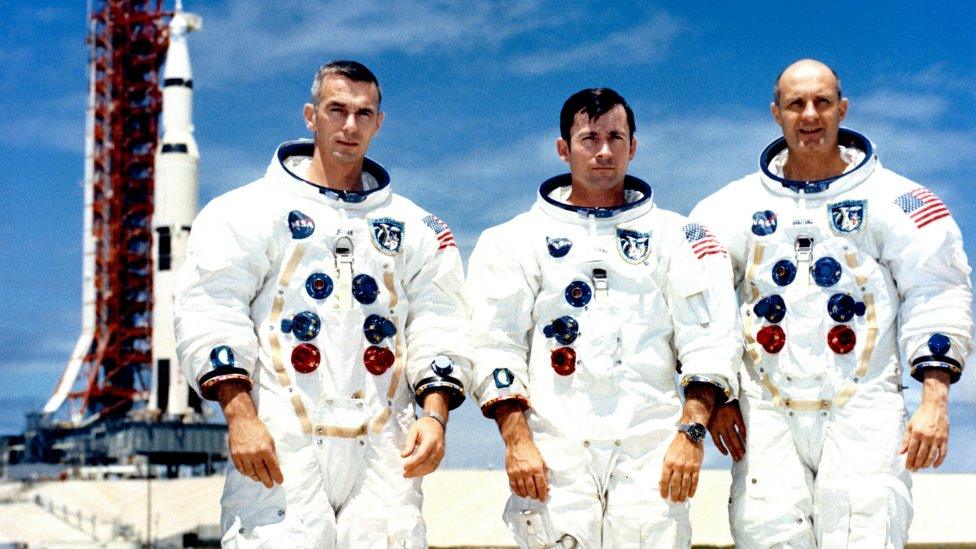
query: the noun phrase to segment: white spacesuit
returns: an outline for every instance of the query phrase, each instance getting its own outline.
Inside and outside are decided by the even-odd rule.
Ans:
[[[333,191],[304,181],[314,145],[306,140],[281,145],[262,179],[217,198],[202,211],[194,223],[187,257],[180,273],[176,320],[179,356],[186,375],[205,398],[212,398],[215,383],[234,377],[248,381],[259,416],[272,434],[285,483],[269,489],[229,467],[221,505],[225,547],[255,547],[265,543],[285,547],[426,547],[419,478],[403,478],[402,447],[415,413],[414,401],[436,386],[450,392],[452,409],[461,403],[472,369],[461,261],[451,232],[443,222],[390,190],[388,175],[380,165],[365,159],[362,192]]]
[[[550,493],[548,505],[512,495],[503,516],[522,547],[571,546],[574,541],[584,547],[689,546],[690,536],[687,503],[674,504],[661,498],[657,490],[666,451],[675,434],[682,407],[675,382],[676,364],[680,361],[682,386],[694,381],[713,384],[724,392],[735,391],[734,370],[740,347],[728,257],[706,229],[676,214],[654,207],[649,185],[629,175],[625,181],[626,205],[614,209],[573,207],[566,203],[571,181],[569,173],[544,182],[533,209],[483,233],[470,259],[468,286],[472,305],[479,402],[489,417],[495,404],[510,398],[527,403],[526,418],[547,467]]]
[[[905,542],[911,517],[910,477],[898,452],[906,425],[900,357],[906,359],[916,379],[927,368],[945,369],[957,381],[971,346],[972,321],[969,269],[958,228],[943,203],[926,189],[881,167],[868,140],[853,131],[840,129],[839,141],[848,169],[837,178],[803,183],[782,178],[787,150],[782,138],[763,151],[759,172],[732,183],[701,202],[690,217],[711,227],[732,256],[746,344],[740,401],[748,432],[745,458],[734,465],[730,517],[738,547],[902,547]]]

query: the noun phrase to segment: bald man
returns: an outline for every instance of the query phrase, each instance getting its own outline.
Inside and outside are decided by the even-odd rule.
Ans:
[[[882,167],[868,138],[839,126],[849,108],[834,70],[815,60],[800,60],[785,69],[776,83],[771,111],[783,134],[761,153],[760,171],[730,184],[698,204],[690,217],[709,226],[732,255],[745,342],[739,399],[718,409],[709,423],[715,443],[734,458],[730,513],[736,547],[903,547],[912,515],[909,471],[942,464],[948,450],[947,390],[959,378],[972,345],[972,291],[960,231],[943,202],[928,189]],[[903,363],[922,386],[922,402],[908,422],[902,392]]]

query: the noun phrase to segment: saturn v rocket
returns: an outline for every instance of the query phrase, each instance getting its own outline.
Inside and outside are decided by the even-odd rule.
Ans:
[[[155,155],[156,182],[154,187],[153,238],[154,245],[152,347],[152,391],[148,404],[149,410],[157,410],[167,416],[184,416],[195,412],[188,402],[192,391],[180,369],[175,350],[174,315],[174,293],[176,272],[183,260],[190,229],[198,207],[198,174],[199,152],[193,135],[192,110],[193,82],[186,35],[202,27],[199,16],[183,11],[181,1],[177,0],[175,12],[169,24],[169,43],[163,77],[162,136]]]
[[[176,361],[173,321],[175,272],[182,261],[191,223],[197,212],[199,152],[192,131],[192,77],[186,35],[202,26],[199,16],[184,12],[179,0],[167,24],[161,0],[97,0],[89,3],[89,97],[86,130],[85,203],[82,334],[41,416],[63,427],[84,427],[102,419],[129,417],[136,419],[191,420],[204,408],[186,382]],[[160,94],[158,69],[165,62]],[[159,140],[159,122],[163,130]]]

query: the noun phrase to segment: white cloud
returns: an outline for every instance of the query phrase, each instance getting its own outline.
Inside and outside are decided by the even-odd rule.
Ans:
[[[905,122],[926,125],[933,125],[949,108],[949,101],[943,96],[933,93],[902,92],[890,89],[881,89],[873,91],[864,98],[860,98],[851,106],[863,115],[891,121]]]
[[[651,17],[646,21],[631,28],[612,33],[600,40],[567,46],[562,45],[551,50],[534,52],[516,57],[511,64],[517,73],[534,75],[557,71],[573,65],[594,67],[618,65],[628,65],[660,61],[668,53],[676,39],[688,30],[688,26],[681,20],[662,12]]]
[[[346,55],[367,56],[390,52],[401,52],[413,55],[432,52],[448,55],[457,50],[474,50],[495,47],[508,38],[553,24],[562,17],[560,12],[546,9],[540,1],[495,3],[484,0],[460,3],[407,0],[391,4],[377,0],[366,0],[352,3],[335,0],[311,2],[279,1],[271,11],[260,0],[241,0],[230,3],[227,11],[208,11],[204,7],[205,31],[191,38],[192,53],[199,72],[212,85],[226,85],[231,80],[255,80],[308,64],[310,58],[318,60]]]

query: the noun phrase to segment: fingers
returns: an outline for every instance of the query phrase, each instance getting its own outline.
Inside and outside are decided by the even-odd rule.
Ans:
[[[263,459],[253,463],[255,476],[253,478],[263,484],[267,488],[271,488],[273,485],[272,476]]]
[[[524,479],[524,483],[528,496],[529,497],[534,499],[541,500],[539,496],[539,492],[535,483],[535,476],[529,476]]]
[[[939,446],[939,455],[934,464],[933,463],[933,467],[937,468],[942,465],[948,453],[948,439]]]
[[[404,450],[401,452],[400,457],[406,457],[413,453],[415,447],[416,447],[419,437],[419,431],[416,427],[416,423],[408,430]]]
[[[272,455],[270,460],[266,460],[264,463],[274,483],[281,484],[283,483],[283,474],[280,468],[276,455]]]
[[[910,423],[907,427],[903,437],[901,446],[898,452],[900,454],[904,454],[908,451],[909,443],[911,439],[912,428]]]
[[[538,499],[541,501],[548,501],[549,492],[548,481],[545,472],[541,474],[536,474],[533,478],[537,489]]]
[[[915,465],[914,465],[919,446],[919,442],[918,438],[914,436],[910,436],[905,453],[906,453],[906,468],[915,471]]]
[[[742,459],[746,451],[745,447],[745,443],[744,426],[742,430],[736,430],[735,428],[731,428],[723,434],[732,455],[733,460],[738,461]]]
[[[516,494],[520,495],[520,497],[529,497],[529,492],[524,478],[520,477],[515,480],[516,488]]]
[[[722,436],[718,431],[712,429],[711,435],[713,442],[716,447],[722,455],[728,455],[729,453],[721,440]]]
[[[699,474],[700,473],[696,472],[691,475],[691,484],[690,489],[688,494],[688,498],[692,498],[695,494],[697,490],[699,479]]]
[[[422,436],[418,431],[415,437],[408,437],[407,447],[401,455],[403,457],[409,456],[404,463],[404,477],[409,478],[423,476],[436,470],[444,456],[444,449],[443,440],[433,436]]]
[[[920,466],[923,468],[931,467],[939,456],[940,452],[940,445],[934,443],[927,454],[924,463]]]
[[[671,477],[669,485],[670,490],[670,494],[672,501],[679,502],[684,500],[681,498],[682,484],[682,480],[685,475],[675,472]]]
[[[659,484],[659,492],[662,499],[668,499],[669,490],[672,474],[671,469],[666,465],[662,471],[662,475]]]

